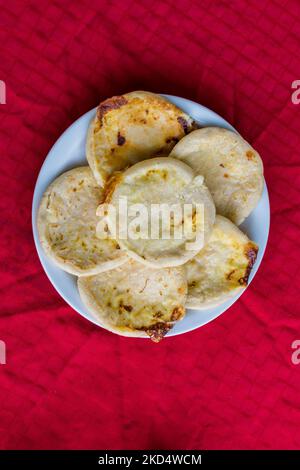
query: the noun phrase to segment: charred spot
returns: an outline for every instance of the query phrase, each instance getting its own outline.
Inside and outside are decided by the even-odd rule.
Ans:
[[[130,305],[126,305],[122,302],[124,301],[122,299],[119,303],[119,313],[123,313],[124,311],[124,310],[128,312],[131,312],[133,309],[134,308]]]
[[[249,267],[251,268],[253,267],[257,257],[258,249],[257,245],[253,244],[254,243],[249,243],[245,251],[245,253],[249,261]]]
[[[172,325],[167,323],[160,322],[144,330],[145,332],[150,338],[153,342],[157,343],[161,341],[166,334],[172,327]]]
[[[103,118],[105,114],[112,110],[117,109],[124,105],[128,103],[127,99],[123,96],[114,96],[114,97],[105,100],[105,101],[101,102],[98,108],[97,112],[97,116],[101,124],[102,124]]]
[[[226,275],[226,278],[227,280],[231,280],[234,273],[235,273],[235,269],[233,270]]]
[[[124,310],[128,311],[126,312],[131,312],[133,309],[134,308],[130,305],[123,305]]]
[[[224,173],[224,177],[227,178],[230,176],[226,173]]]
[[[185,134],[188,134],[189,130],[188,124],[186,119],[181,116],[180,115],[177,119],[178,122],[181,126]]]
[[[248,243],[245,249],[244,253],[248,260],[248,264],[246,268],[244,277],[240,278],[238,282],[239,282],[240,285],[246,286],[248,283],[249,276],[257,258],[258,248],[255,244],[251,243]]]
[[[224,164],[221,163],[219,166],[223,168],[225,168]]]
[[[172,321],[176,321],[180,319],[183,315],[185,310],[183,306],[175,307],[172,313],[171,318]]]
[[[156,312],[154,314],[155,319],[156,318],[161,318],[163,315],[164,314],[160,311]]]
[[[253,151],[249,150],[246,152],[246,156],[249,161],[253,160],[255,159],[255,155]]]
[[[126,141],[125,137],[120,134],[122,133],[118,132],[117,137],[117,144],[120,146],[124,145]]]
[[[179,142],[180,139],[177,137],[170,137],[166,139],[166,143],[168,144],[171,143],[175,143],[175,144]]]

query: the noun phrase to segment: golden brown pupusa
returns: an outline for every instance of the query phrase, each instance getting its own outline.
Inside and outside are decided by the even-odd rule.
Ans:
[[[264,181],[263,174],[263,165],[259,154],[238,134],[229,130],[217,127],[206,127],[192,132],[181,140],[172,150],[170,157],[177,158],[192,167],[196,173],[203,175],[208,188],[215,202],[217,213],[226,217],[239,226],[256,206],[262,194]]]
[[[103,197],[103,189],[98,186],[89,167],[78,167],[64,173],[57,178],[46,190],[42,198],[38,214],[38,227],[41,244],[48,255],[59,267],[72,274],[79,275],[89,275],[118,266],[126,261],[127,257],[122,251],[116,241],[110,238],[106,239],[98,239],[96,232],[96,227],[99,220],[96,215],[96,210]]]
[[[214,227],[209,241],[193,260],[189,261],[186,265],[186,269],[188,284],[188,290],[187,307],[197,309],[201,309],[215,306],[230,298],[246,287],[248,283],[248,279],[255,262],[258,250],[257,245],[253,242],[237,227],[229,220],[217,214]]]
[[[79,278],[78,285],[80,296],[91,312],[105,328],[118,334],[126,336],[150,336],[153,341],[158,342],[174,324],[174,322],[184,317],[187,286],[184,267],[156,269],[150,268],[133,260],[129,261],[120,267],[98,275]]]
[[[113,176],[105,190],[105,203],[109,202],[116,211],[108,212],[107,219],[108,226],[123,250],[133,259],[152,267],[165,267],[181,265],[196,255],[210,235],[215,217],[215,207],[210,194],[201,176],[195,176],[193,170],[185,164],[177,160],[166,157],[158,157],[149,159],[135,164],[122,173],[119,172]],[[138,232],[131,233],[127,230],[127,237],[123,237],[123,232],[120,222],[123,209],[119,201],[126,199],[128,213],[138,204],[145,208],[145,216]],[[157,219],[150,216],[155,205],[160,211]],[[128,218],[128,227],[132,226],[137,216],[133,215]],[[173,207],[177,208],[173,214],[167,210]],[[188,215],[187,207],[191,208],[190,215]],[[115,223],[117,219],[117,226],[115,231]],[[196,207],[198,213],[196,218]],[[163,204],[166,210],[162,209]]]
[[[158,154],[168,154],[174,146],[182,137],[195,128],[195,124],[189,116],[166,99],[156,94],[143,91],[136,91],[119,96],[112,97],[100,103],[95,117],[92,121],[89,128],[86,146],[86,152],[87,158],[95,177],[100,185],[104,186],[105,182],[110,175],[116,171],[121,170],[137,162]]]

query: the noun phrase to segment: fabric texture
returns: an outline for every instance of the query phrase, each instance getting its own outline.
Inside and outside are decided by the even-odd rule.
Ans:
[[[0,282],[1,313],[0,318],[0,340],[5,341],[7,350],[6,365],[0,364],[0,449],[250,449],[299,448],[300,394],[300,366],[292,363],[292,342],[300,338],[299,282],[300,172],[300,106],[292,103],[292,82],[300,78],[300,5],[297,0],[201,1],[192,0],[164,1],[122,0],[92,2],[0,0],[0,78],[6,85],[6,104],[0,104],[1,197]],[[195,100],[224,116],[262,155],[271,203],[271,231],[264,260],[251,286],[238,302],[216,320],[194,332],[164,340],[158,346],[147,340],[122,338],[98,328],[81,317],[66,304],[50,284],[39,262],[32,239],[31,208],[35,180],[48,151],[63,131],[77,118],[107,97],[136,89],[174,94]]]

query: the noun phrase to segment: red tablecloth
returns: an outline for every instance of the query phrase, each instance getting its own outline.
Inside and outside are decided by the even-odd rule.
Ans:
[[[7,365],[0,365],[0,448],[54,448],[158,449],[300,448],[300,367],[291,362],[291,343],[300,338],[299,280],[300,172],[300,106],[291,103],[291,83],[300,77],[300,6],[298,0],[205,1],[123,1],[0,1],[1,80],[6,84],[7,104],[1,104],[1,147],[0,340],[7,342]],[[181,95],[208,106],[227,118],[262,154],[271,201],[271,233],[264,261],[251,286],[239,301],[223,315],[203,328],[179,337],[167,339],[157,346],[149,341],[122,338],[95,327],[77,314],[60,298],[44,274],[33,245],[30,213],[34,185],[40,168],[50,147],[69,124],[104,98],[136,88]]]

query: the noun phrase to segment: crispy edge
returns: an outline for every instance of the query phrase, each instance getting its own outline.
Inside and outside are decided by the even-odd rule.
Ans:
[[[148,328],[143,330],[150,338],[154,343],[159,343],[167,333],[173,327],[172,323],[166,323],[160,322]]]
[[[175,322],[183,318],[185,313],[185,307],[182,305],[175,307],[171,315],[171,322],[159,322],[155,324],[148,328],[143,329],[153,342],[158,343],[164,338],[164,337],[171,329],[174,326]]]
[[[97,111],[97,117],[100,123],[101,127],[103,123],[103,118],[106,114],[112,110],[118,109],[119,108],[127,104],[128,100],[122,95],[118,95],[120,96],[114,96],[105,100],[99,104]]]
[[[258,247],[255,243],[250,241],[245,247],[244,252],[245,255],[248,261],[248,263],[245,270],[245,275],[239,279],[238,283],[242,286],[247,286],[248,284],[249,277],[256,260],[258,251]]]
[[[120,183],[123,178],[123,176],[121,172],[116,172],[109,178],[104,188],[103,196],[101,204],[108,204],[111,202],[112,196],[115,190],[116,186]]]
[[[88,269],[81,268],[72,261],[63,259],[56,253],[48,239],[47,232],[47,227],[48,223],[47,216],[48,201],[50,195],[55,188],[57,184],[60,184],[71,176],[79,174],[81,178],[94,177],[92,172],[89,166],[80,166],[67,171],[58,176],[56,179],[52,181],[42,196],[38,210],[37,217],[37,225],[39,240],[42,247],[47,256],[58,266],[63,270],[73,275],[80,277],[95,275],[118,267],[125,263],[128,257],[124,255],[112,260],[104,261],[92,268]],[[81,172],[88,173],[85,175],[81,175]]]

